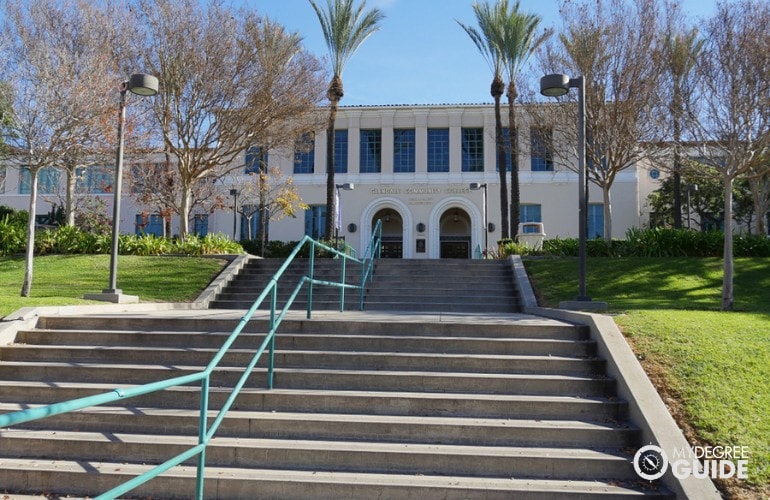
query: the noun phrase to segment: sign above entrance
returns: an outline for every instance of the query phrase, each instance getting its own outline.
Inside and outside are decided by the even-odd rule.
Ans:
[[[446,194],[470,194],[470,188],[466,186],[448,186],[444,187],[424,186],[414,186],[403,188],[392,186],[383,186],[370,189],[370,194],[374,196],[383,195],[423,195]]]

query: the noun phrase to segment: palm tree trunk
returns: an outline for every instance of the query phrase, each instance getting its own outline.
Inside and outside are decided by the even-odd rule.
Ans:
[[[330,104],[330,110],[326,133],[327,154],[326,169],[327,173],[326,206],[325,237],[327,240],[334,237],[334,230],[336,222],[335,214],[336,210],[334,156],[334,136],[336,116],[339,102],[344,95],[342,81],[338,74],[332,78],[327,94]]]
[[[510,233],[509,230],[508,205],[506,156],[501,113],[501,98],[504,87],[504,83],[500,78],[496,78],[492,85],[492,95],[494,99],[495,109],[495,132],[498,170],[500,187],[501,235],[502,238],[508,238]],[[489,228],[484,228],[485,232]]]
[[[520,190],[519,175],[516,126],[515,109],[514,103],[517,96],[517,90],[513,81],[509,83],[507,95],[508,101],[509,143],[509,153],[511,158],[510,217],[510,224],[511,226],[510,237],[515,240],[518,235],[518,230],[520,219]]]

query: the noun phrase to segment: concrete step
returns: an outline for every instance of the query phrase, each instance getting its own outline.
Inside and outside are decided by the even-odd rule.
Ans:
[[[219,437],[212,440],[206,451],[207,464],[212,467],[263,468],[294,470],[332,471],[474,477],[522,477],[546,479],[594,479],[611,478],[632,481],[636,476],[631,463],[631,456],[626,453],[574,448],[564,448],[390,443],[378,441],[359,441],[297,440]],[[170,457],[181,453],[197,444],[197,437],[172,435],[165,436],[121,433],[95,433],[59,431],[5,430],[0,432],[3,445],[0,455],[28,459],[45,459],[95,461],[107,461],[120,456],[122,462],[159,465]],[[196,461],[192,460],[186,465],[194,465]]]
[[[568,448],[619,449],[630,447],[640,435],[638,429],[626,424],[606,421],[596,422],[572,420],[542,420],[498,418],[475,418],[317,413],[233,411],[224,420],[217,435],[222,437],[307,440],[379,441],[387,442],[522,447],[538,446]],[[154,433],[198,436],[199,412],[195,410],[169,409],[142,407],[99,407],[25,424],[20,428],[110,433],[118,428],[127,433],[142,433],[152,429]],[[21,404],[0,404],[0,413],[23,409]]]
[[[584,358],[563,356],[472,354],[464,352],[457,354],[411,353],[380,351],[365,352],[357,351],[275,350],[276,367],[305,367],[347,369],[436,371],[523,374],[603,374],[605,363],[597,358]],[[70,345],[46,346],[17,345],[0,348],[0,360],[12,362],[55,362],[64,363],[131,362],[145,364],[165,364],[171,361],[182,366],[204,366],[214,357],[216,350],[212,348],[189,348],[111,347]],[[253,355],[253,350],[237,349],[229,352],[223,359],[223,366],[247,366]],[[258,366],[265,367],[267,361],[260,361]]]
[[[340,391],[305,389],[256,389],[246,388],[238,397],[233,409],[244,411],[310,412],[408,416],[439,416],[489,418],[580,420],[596,421],[619,421],[626,418],[628,404],[613,397],[479,394],[395,392],[383,391]],[[113,391],[116,384],[63,382],[54,384],[42,381],[0,381],[0,401],[7,403],[48,404]],[[166,391],[133,398],[131,405],[163,408],[197,409],[200,404],[199,387],[179,387]],[[214,387],[210,394],[210,408],[219,409],[228,395],[227,391]],[[131,384],[120,384],[123,389]]]
[[[289,333],[276,335],[276,347],[281,350],[329,350],[345,352],[378,352],[419,353],[474,354],[567,357],[583,359],[595,357],[596,343],[590,340],[551,339],[523,337],[510,338],[500,337],[444,337],[428,335],[411,336],[401,335],[376,335]],[[178,332],[157,332],[46,330],[21,332],[19,338],[21,343],[45,346],[67,345],[93,348],[93,334],[98,334],[106,346],[120,346],[145,348],[218,349],[230,335],[223,332],[206,334]],[[253,350],[263,342],[264,334],[243,334],[235,341],[234,349]],[[0,348],[0,356],[16,347]]]
[[[620,500],[642,498],[674,498],[669,494],[643,487],[638,482],[604,481],[575,481],[571,480],[461,477],[453,476],[422,476],[411,474],[387,474],[305,471],[290,471],[267,469],[208,467],[204,493],[205,498],[226,498],[236,500],[255,500],[273,498],[285,498],[314,500],[324,498],[367,498],[421,500],[456,500],[474,498],[496,499],[553,500],[584,498],[597,498],[605,500]],[[150,466],[104,462],[91,462],[86,469],[79,461],[47,461],[16,459],[0,459],[0,471],[9,489],[20,490],[32,483],[41,485],[47,491],[62,491],[62,486],[67,484],[67,494],[88,495],[104,491],[148,470]],[[178,467],[132,492],[134,495],[158,498],[193,498],[196,467]],[[80,476],[77,481],[70,481],[73,475]]]
[[[549,375],[415,371],[312,369],[285,368],[277,367],[274,372],[274,386],[289,389],[395,391],[527,395],[550,395],[569,394],[583,396],[603,396],[611,393],[614,388],[614,381],[605,377],[566,375]],[[138,385],[196,373],[203,370],[204,366],[124,364],[32,362],[9,362],[0,363],[0,379],[34,380],[54,380],[58,382],[95,382]],[[219,387],[233,387],[242,375],[242,367],[221,367],[212,372],[210,384]],[[266,369],[257,368],[247,382],[246,387],[265,387],[267,376]]]

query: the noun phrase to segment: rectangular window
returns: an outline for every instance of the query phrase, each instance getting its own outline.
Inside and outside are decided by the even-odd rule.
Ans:
[[[530,132],[531,162],[531,171],[554,171],[552,144],[552,130],[548,128],[531,127]]]
[[[360,132],[360,173],[381,173],[381,168],[382,135],[380,129],[362,129]]]
[[[429,128],[427,131],[427,168],[428,172],[449,172],[449,128]]]
[[[334,143],[334,163],[335,173],[348,173],[348,129],[342,129],[340,130],[335,130]]]
[[[512,170],[512,165],[510,153],[510,143],[509,145],[510,129],[507,127],[503,127],[503,140],[505,152],[505,159],[506,171],[509,172]],[[496,171],[499,172],[500,170],[500,166],[499,157],[496,149],[495,151],[496,163]]]
[[[393,167],[395,173],[410,173],[415,172],[415,129],[394,129],[394,149]]]
[[[55,194],[58,190],[59,184],[60,170],[54,167],[44,167],[39,170],[37,175],[38,189],[38,194]],[[28,167],[21,167],[20,171],[19,194],[31,194],[31,173]]]
[[[537,204],[522,204],[520,207],[520,223],[524,224],[531,222],[542,222],[541,209],[541,205]],[[537,227],[533,226],[525,226],[521,229],[523,233],[537,233],[538,231]]]
[[[603,204],[595,204],[589,203],[588,212],[588,232],[587,239],[604,238],[604,209]]]
[[[247,150],[245,156],[245,174],[258,173],[260,168],[260,162],[263,162],[266,166],[268,162],[268,152],[260,146],[250,146]]]
[[[314,173],[314,161],[315,157],[314,152],[314,136],[311,134],[305,134],[295,143],[294,164],[293,174],[310,174]]]
[[[112,192],[112,187],[115,181],[115,174],[113,166],[95,165],[87,167],[80,167],[76,169],[76,192],[90,194],[104,194]],[[145,174],[143,175],[135,175],[134,179],[146,179],[149,177]],[[131,169],[143,168],[145,166],[140,164],[138,165],[132,165]],[[138,188],[131,188],[133,190]]]
[[[484,128],[462,128],[462,172],[484,172],[484,150],[483,146],[484,140]]]
[[[208,214],[195,214],[193,217],[193,234],[194,234],[200,237],[206,236],[208,233]]]
[[[311,205],[305,212],[305,235],[315,239],[320,239],[325,237],[326,211],[326,205]]]
[[[135,234],[139,235],[144,234],[151,234],[158,237],[163,236],[163,219],[161,215],[157,213],[153,214],[136,214],[135,219]]]
[[[240,240],[252,240],[257,239],[259,232],[260,224],[260,214],[259,205],[251,204],[246,204],[240,207]],[[269,217],[269,210],[266,208],[266,231],[269,233],[270,222]]]

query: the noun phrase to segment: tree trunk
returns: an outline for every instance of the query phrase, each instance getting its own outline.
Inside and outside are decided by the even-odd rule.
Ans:
[[[724,248],[723,271],[723,281],[721,307],[721,311],[732,311],[734,299],[733,282],[734,269],[732,224],[733,178],[725,172],[723,179],[724,183]]]
[[[338,105],[344,94],[341,76],[335,75],[332,79],[327,94],[330,104],[329,118],[327,124],[326,136],[327,152],[326,170],[327,174],[325,239],[329,240],[334,237],[334,230],[336,222],[335,214],[336,210],[334,156],[334,138],[335,124]]]
[[[517,140],[515,110],[514,102],[517,96],[517,91],[513,82],[509,83],[507,96],[508,100],[509,136],[509,144],[511,161],[510,214],[510,227],[511,225],[510,237],[515,240],[518,234],[518,228],[520,220],[520,189],[518,159]]]
[[[66,180],[65,207],[65,224],[69,226],[75,226],[75,210],[74,203],[76,183],[76,168],[72,167],[67,169]]]
[[[266,181],[267,181],[264,162],[262,158],[260,158],[259,189],[259,237],[261,250],[261,256],[264,257],[267,240],[266,227],[267,229],[267,217],[266,202],[267,190]]]
[[[673,139],[674,143],[673,172],[673,225],[676,230],[682,228],[682,207],[681,184],[681,153],[680,149],[681,133],[681,125],[680,121],[682,102],[678,85],[674,86],[673,106],[674,110],[673,117]]]
[[[35,231],[36,209],[38,185],[38,169],[30,169],[30,187],[29,210],[29,214],[25,263],[25,274],[22,286],[21,293],[21,297],[29,297],[30,295],[33,277],[33,261],[35,242]]]
[[[501,238],[509,238],[508,200],[507,185],[506,153],[504,141],[501,111],[501,98],[504,88],[504,82],[497,76],[493,81],[491,89],[491,94],[494,99],[495,111],[495,140],[497,157],[499,180],[500,186]],[[484,228],[485,233],[489,228]],[[489,249],[484,249],[485,253]]]
[[[181,195],[181,200],[179,214],[180,219],[179,224],[179,235],[180,239],[184,240],[189,232],[189,225],[190,203],[192,196],[192,191],[190,186],[185,183],[183,183]]]
[[[611,193],[610,186],[606,185],[602,187],[604,207],[603,206],[604,214],[604,240],[609,243],[612,239],[612,216]],[[588,213],[585,214],[588,216]]]

